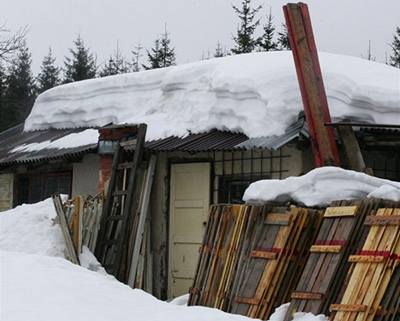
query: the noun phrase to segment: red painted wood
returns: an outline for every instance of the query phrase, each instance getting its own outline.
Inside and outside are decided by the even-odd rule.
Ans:
[[[304,107],[305,114],[309,129],[316,167],[330,165],[340,166],[340,162],[339,155],[334,135],[333,128],[323,124],[331,122],[329,110],[317,53],[312,27],[307,5],[303,3],[285,5],[283,8],[291,46]]]

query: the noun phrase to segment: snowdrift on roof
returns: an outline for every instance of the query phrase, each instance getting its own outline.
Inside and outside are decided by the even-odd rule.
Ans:
[[[395,201],[400,201],[400,182],[396,182],[367,175],[359,172],[342,169],[338,167],[323,167],[317,168],[302,176],[298,177],[291,177],[281,180],[274,179],[270,180],[262,180],[252,183],[246,190],[242,199],[249,203],[259,204],[271,201],[283,202],[292,201],[309,206],[318,206],[329,205],[332,201],[358,199],[369,197],[380,198]]]
[[[214,128],[224,130],[239,131],[251,137],[281,135],[287,127],[297,119],[298,113],[303,108],[292,56],[291,52],[280,52],[254,53],[214,59],[167,68],[107,77],[67,84],[48,90],[38,97],[31,113],[25,123],[25,130],[95,126],[100,126],[110,123],[139,123],[143,122],[148,124],[148,139],[164,138],[172,135],[185,136],[189,132],[198,133]],[[321,52],[319,54],[331,115],[336,119],[344,118],[367,122],[400,124],[400,70],[386,65],[358,58]]]

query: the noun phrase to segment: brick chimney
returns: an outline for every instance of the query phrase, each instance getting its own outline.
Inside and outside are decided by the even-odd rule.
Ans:
[[[112,170],[113,154],[116,147],[119,142],[130,138],[136,136],[137,130],[137,126],[133,125],[111,125],[99,129],[99,143],[98,152],[100,156],[99,182],[97,189],[98,192],[104,191],[106,194],[109,179],[111,178]]]

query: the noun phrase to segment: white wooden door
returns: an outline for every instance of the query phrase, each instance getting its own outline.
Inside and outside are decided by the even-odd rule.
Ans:
[[[172,164],[171,169],[170,194],[170,213],[169,281],[169,297],[175,297],[187,293],[192,284],[199,254],[199,248],[202,242],[203,236],[208,215],[208,211],[210,199],[210,163],[187,163],[185,164]]]

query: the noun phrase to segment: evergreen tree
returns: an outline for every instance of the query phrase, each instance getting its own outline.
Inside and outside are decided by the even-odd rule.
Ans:
[[[390,54],[389,60],[389,63],[390,65],[395,67],[400,68],[400,27],[397,27],[395,32],[391,46],[393,52],[391,56]]]
[[[259,46],[262,52],[263,51],[273,51],[278,49],[278,44],[273,40],[274,36],[275,28],[273,24],[273,19],[272,15],[271,10],[271,8],[269,14],[267,17],[267,22],[264,26],[263,28],[264,32],[262,36],[260,37],[259,42]]]
[[[230,50],[235,54],[248,53],[254,51],[258,43],[258,39],[254,38],[254,34],[256,29],[260,22],[260,20],[254,20],[257,13],[262,7],[261,5],[255,8],[251,8],[251,0],[242,0],[242,4],[241,8],[235,7],[237,6],[232,6],[235,12],[238,16],[240,20],[240,25],[237,31],[236,35],[233,39],[236,46]]]
[[[116,52],[115,52],[113,56],[111,56],[100,72],[99,75],[101,77],[125,73],[129,72],[129,67],[117,46]]]
[[[141,53],[143,48],[140,43],[136,46],[135,46],[134,50],[131,51],[132,55],[131,71],[133,72],[137,72],[140,71],[141,67],[140,66],[140,60],[142,55]]]
[[[277,41],[279,50],[291,50],[290,45],[288,33],[287,26],[284,24],[282,24],[282,31],[278,32],[278,39]]]
[[[375,61],[376,59],[377,58],[372,55],[371,42],[369,39],[367,54],[365,57],[362,54],[361,56],[366,59],[371,61]]]
[[[43,58],[41,67],[41,71],[37,78],[37,87],[38,93],[41,93],[60,84],[60,68],[55,65],[56,57],[54,57],[51,48],[49,48],[48,54]]]
[[[156,40],[153,48],[149,52],[147,49],[147,53],[148,59],[150,64],[146,66],[147,65],[142,65],[144,69],[148,70],[151,69],[162,68],[171,66],[175,64],[175,49],[171,45],[171,41],[167,32],[165,29],[165,32],[160,38]]]
[[[226,51],[222,46],[220,42],[217,42],[217,45],[215,49],[214,56],[216,58],[227,56],[227,52]]]
[[[8,109],[7,111],[5,98],[7,86],[6,85],[6,79],[7,77],[5,68],[0,59],[0,131],[2,131],[8,127],[6,122]]]
[[[8,128],[24,120],[29,113],[33,105],[35,97],[35,87],[34,80],[31,69],[31,55],[27,47],[25,41],[16,56],[12,61],[8,69],[7,82],[7,86],[5,94],[5,101],[7,113],[3,116],[7,118],[3,120]]]
[[[90,53],[89,48],[85,47],[83,39],[79,35],[75,41],[74,40],[75,49],[69,49],[70,53],[72,57],[66,57],[64,62],[65,66],[64,73],[64,83],[68,83],[76,81],[88,79],[95,78],[97,69],[95,60],[94,55]]]

